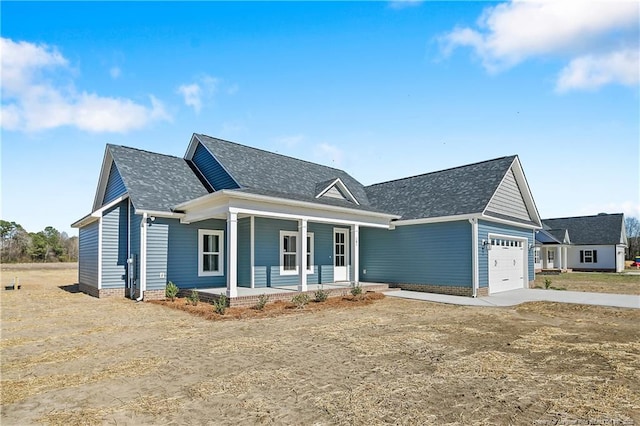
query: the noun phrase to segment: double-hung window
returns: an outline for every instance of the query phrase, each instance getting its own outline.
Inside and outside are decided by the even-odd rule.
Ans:
[[[580,250],[580,262],[583,263],[597,263],[597,250]]]
[[[298,240],[299,236],[298,232],[288,231],[280,231],[280,275],[297,275],[299,262],[298,255]],[[313,233],[307,233],[307,270],[313,273],[313,262],[314,258],[313,253],[313,248],[314,242]]]
[[[220,276],[224,274],[224,231],[220,230],[209,230],[199,229],[198,234],[198,276]]]

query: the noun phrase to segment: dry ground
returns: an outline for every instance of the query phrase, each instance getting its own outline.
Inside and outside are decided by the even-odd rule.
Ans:
[[[76,269],[4,271],[3,286],[16,274],[21,277],[22,291],[0,291],[1,323],[2,425],[29,424],[298,424],[461,424],[591,424],[640,425],[640,310],[543,303],[532,303],[513,308],[464,307],[386,298],[363,307],[296,313],[272,318],[211,321],[159,305],[121,300],[99,300],[74,291]]]
[[[544,282],[545,278],[552,280],[551,286],[561,288],[570,291],[578,291],[604,293],[625,294],[640,295],[640,275],[619,274],[613,273],[581,272],[571,272],[558,275],[536,275],[535,285],[544,289]],[[629,271],[633,273],[639,271]]]

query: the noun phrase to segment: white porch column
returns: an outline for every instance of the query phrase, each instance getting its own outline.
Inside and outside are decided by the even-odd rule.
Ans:
[[[299,241],[298,245],[299,261],[299,278],[298,291],[302,292],[307,290],[307,223],[307,219],[300,219],[298,224],[299,228]]]
[[[563,253],[562,246],[560,245],[558,245],[556,251],[556,260],[557,264],[554,266],[560,270],[563,269]]]
[[[237,288],[237,212],[228,212],[227,215],[227,298],[238,297]]]
[[[352,258],[353,280],[355,284],[359,283],[359,225],[355,224],[351,226],[352,230],[351,247],[352,254]]]

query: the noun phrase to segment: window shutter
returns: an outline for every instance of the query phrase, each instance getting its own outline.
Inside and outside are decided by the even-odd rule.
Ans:
[[[597,250],[593,250],[593,263],[597,263]]]
[[[580,250],[580,263],[584,263],[584,251],[582,250]]]

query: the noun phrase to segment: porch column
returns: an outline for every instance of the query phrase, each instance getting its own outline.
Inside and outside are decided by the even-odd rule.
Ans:
[[[227,292],[227,297],[233,298],[238,296],[237,289],[237,212],[227,212]]]
[[[556,259],[557,263],[556,268],[560,269],[561,271],[563,268],[563,264],[562,247],[563,246],[559,245],[556,250]]]
[[[300,235],[298,246],[299,259],[299,278],[298,291],[302,292],[307,290],[307,223],[307,219],[300,219],[298,224],[299,226],[299,237]]]
[[[352,233],[351,244],[352,258],[353,280],[356,285],[359,281],[359,225],[355,224],[352,227]]]

